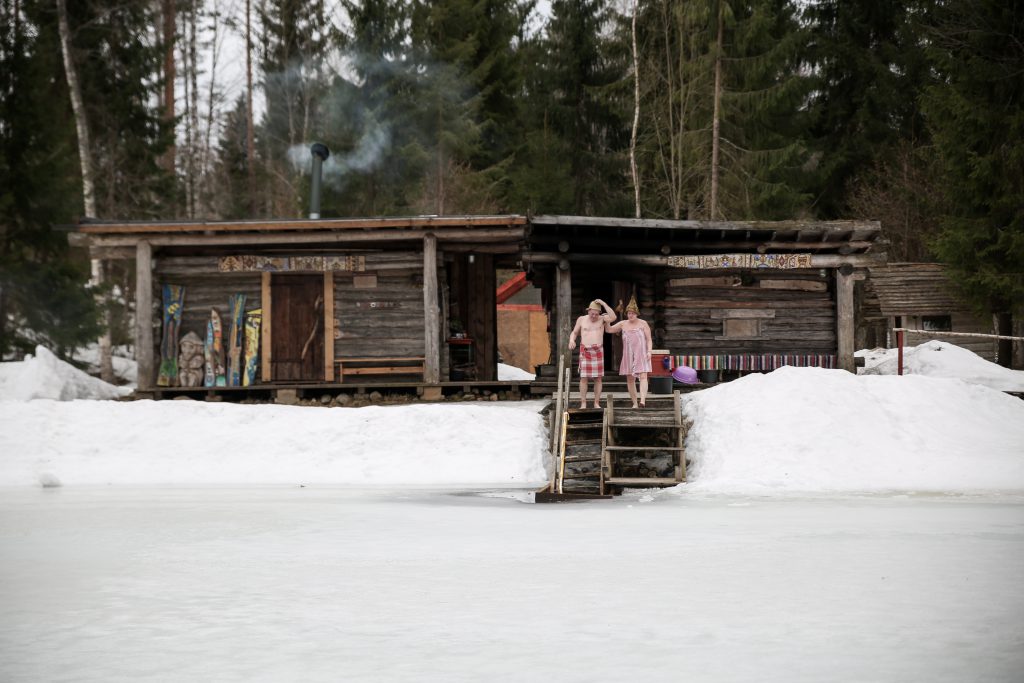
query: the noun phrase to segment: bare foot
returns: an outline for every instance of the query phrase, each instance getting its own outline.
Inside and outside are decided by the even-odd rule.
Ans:
[[[634,409],[638,408],[638,406],[635,402],[632,406],[633,410]]]
[[[640,402],[640,408],[645,408],[646,406],[645,402]]]
[[[599,403],[595,403],[594,405],[593,403],[593,408],[596,409],[600,409],[601,407]]]

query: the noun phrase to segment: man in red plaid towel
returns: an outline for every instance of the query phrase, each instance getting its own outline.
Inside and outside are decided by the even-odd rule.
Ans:
[[[599,408],[604,369],[604,350],[603,346],[605,326],[616,320],[616,314],[603,300],[597,299],[589,304],[587,314],[578,318],[569,338],[569,348],[573,351],[576,347],[576,337],[580,336],[579,368],[580,376],[579,390],[580,396],[580,408],[585,408],[589,378],[595,377],[593,407]]]

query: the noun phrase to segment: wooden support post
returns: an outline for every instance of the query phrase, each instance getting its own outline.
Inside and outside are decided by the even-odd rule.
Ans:
[[[440,376],[440,314],[438,302],[437,253],[437,239],[432,233],[423,237],[423,270],[424,322],[424,384],[438,384]]]
[[[325,381],[330,382],[334,381],[334,321],[335,317],[334,304],[334,274],[331,270],[323,274],[324,284],[324,345]]]
[[[261,381],[266,382],[271,382],[271,342],[272,338],[271,331],[272,311],[271,272],[262,272],[261,277],[261,304],[262,312],[260,352],[261,356]]]
[[[904,330],[900,328],[897,332],[898,356],[898,375],[903,376],[904,358]]]
[[[855,373],[854,346],[855,327],[854,322],[854,278],[852,272],[844,273],[842,269],[836,269],[837,346],[839,368]]]
[[[137,386],[139,391],[149,391],[154,388],[155,376],[152,309],[153,305],[152,262],[152,247],[148,241],[138,241],[136,248],[136,311],[135,350],[137,365]]]
[[[556,291],[556,356],[561,356],[568,353],[568,341],[572,326],[571,307],[572,303],[571,280],[571,270],[568,262],[564,262],[555,269]],[[571,356],[568,356],[567,366],[571,365]]]

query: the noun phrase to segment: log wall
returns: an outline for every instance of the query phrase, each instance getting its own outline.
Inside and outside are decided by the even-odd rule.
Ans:
[[[656,318],[663,335],[660,343],[674,354],[749,354],[772,353],[797,354],[835,354],[837,349],[836,314],[832,278],[822,278],[818,270],[694,271],[675,269],[659,269],[658,283],[661,294]]]
[[[365,252],[365,272],[337,271],[333,272],[334,318],[334,358],[423,356],[425,352],[423,286],[423,256],[421,252],[411,251]],[[229,294],[245,293],[247,311],[261,307],[261,272],[219,272],[217,256],[196,257],[165,257],[158,260],[155,269],[154,292],[158,298],[160,284],[167,283],[183,285],[186,289],[180,337],[192,330],[204,340],[210,309],[215,307],[227,324]],[[441,364],[442,372],[447,373],[447,353],[442,353]],[[442,266],[438,278],[444,282]]]
[[[216,309],[222,318],[225,338],[228,333],[229,319],[228,299],[231,294],[246,294],[245,311],[261,308],[261,272],[240,272],[222,273],[217,270],[217,258],[207,257],[173,257],[158,259],[155,270],[155,295],[159,300],[161,287],[164,283],[184,285],[185,291],[180,338],[191,331],[204,340],[211,309]]]

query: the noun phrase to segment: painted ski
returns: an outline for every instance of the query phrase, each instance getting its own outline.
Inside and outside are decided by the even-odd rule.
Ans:
[[[244,315],[246,294],[236,294],[229,297],[229,307],[231,318],[228,339],[227,368],[227,386],[241,386],[241,367],[243,351]]]
[[[256,383],[259,361],[259,350],[262,309],[255,309],[245,313],[245,342],[244,365],[242,376],[243,386],[249,386]]]
[[[162,284],[163,333],[160,348],[161,357],[157,381],[157,386],[167,387],[176,385],[178,376],[178,342],[182,313],[185,287],[180,285]]]
[[[207,326],[207,334],[204,352],[205,356],[205,367],[204,386],[208,387],[219,386],[225,386],[223,355],[221,318],[215,309],[211,309],[210,319]]]

